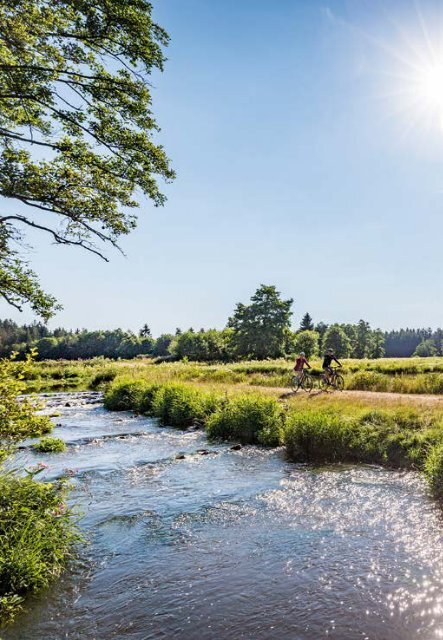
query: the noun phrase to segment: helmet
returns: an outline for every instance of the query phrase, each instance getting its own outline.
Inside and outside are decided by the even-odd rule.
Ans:
[[[330,348],[326,351],[329,353],[333,353],[335,351],[331,348]]]
[[[300,352],[300,356],[304,356],[303,357],[305,356],[305,352],[301,351],[303,352]]]

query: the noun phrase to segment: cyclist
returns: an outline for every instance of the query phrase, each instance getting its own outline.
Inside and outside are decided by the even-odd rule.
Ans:
[[[329,348],[324,357],[322,367],[326,378],[329,384],[333,375],[333,369],[331,365],[334,360],[341,369],[342,365],[336,357],[332,348]]]
[[[301,383],[304,377],[304,370],[305,366],[310,369],[311,367],[305,356],[305,352],[301,352],[297,358],[293,369],[295,374],[298,378],[299,383]]]

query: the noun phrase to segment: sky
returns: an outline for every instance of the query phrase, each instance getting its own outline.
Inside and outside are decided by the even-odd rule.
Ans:
[[[223,327],[238,301],[246,302],[261,283],[276,285],[284,298],[294,298],[294,326],[307,310],[316,322],[355,322],[363,318],[382,330],[404,326],[438,326],[443,324],[442,278],[443,182],[443,9],[441,1],[400,0],[153,0],[155,18],[171,35],[165,71],[153,78],[153,107],[162,130],[160,138],[178,175],[176,181],[162,189],[169,199],[164,207],[156,208],[146,199],[140,204],[138,228],[121,243],[127,257],[108,248],[109,264],[79,249],[53,246],[44,234],[28,236],[33,247],[27,255],[46,290],[54,294],[64,306],[49,326],[138,329],[147,322],[154,335],[180,328]],[[24,323],[33,320],[32,312],[19,313],[0,302],[0,315]]]

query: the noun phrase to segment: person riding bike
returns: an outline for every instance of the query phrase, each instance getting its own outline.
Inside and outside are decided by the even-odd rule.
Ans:
[[[297,358],[293,369],[298,379],[300,384],[303,379],[304,375],[304,370],[305,366],[310,369],[311,367],[305,356],[305,352],[301,352]]]
[[[328,382],[330,382],[334,373],[333,367],[331,365],[334,360],[341,369],[342,365],[336,357],[332,348],[329,348],[326,353],[324,357],[322,367],[326,378]]]

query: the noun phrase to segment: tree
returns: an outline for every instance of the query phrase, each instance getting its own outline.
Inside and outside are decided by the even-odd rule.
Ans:
[[[286,335],[289,330],[293,299],[282,300],[275,286],[261,285],[251,299],[251,303],[248,305],[237,303],[233,316],[228,321],[228,327],[233,329],[232,342],[236,355],[260,359],[283,356],[286,339]]]
[[[332,349],[336,356],[344,358],[349,357],[351,349],[351,344],[349,339],[345,332],[339,325],[335,324],[336,325],[331,325],[325,333],[323,341],[323,350]]]
[[[369,323],[361,319],[358,323],[356,329],[356,344],[353,356],[360,359],[368,357],[371,349],[371,341],[372,335],[371,329]]]
[[[314,331],[306,330],[298,333],[295,337],[295,347],[297,352],[301,352],[303,351],[308,359],[318,355],[319,351],[319,337],[318,333]]]
[[[380,358],[384,357],[385,353],[385,335],[381,329],[378,329],[372,332],[371,348],[370,357],[373,358]]]
[[[140,328],[139,335],[141,337],[151,337],[151,331],[148,325],[145,323],[141,329]]]
[[[170,345],[173,339],[173,334],[162,334],[156,339],[153,351],[153,355],[158,357],[162,357],[170,355],[169,350]]]
[[[312,318],[309,313],[306,313],[303,317],[300,326],[300,331],[310,331],[314,330],[314,324]]]
[[[426,339],[419,344],[415,350],[412,356],[425,357],[429,357],[437,355],[437,350],[434,341],[431,339]]]
[[[155,205],[162,205],[165,199],[159,189],[158,178],[170,180],[175,177],[164,150],[153,138],[159,129],[151,110],[151,92],[148,78],[154,69],[163,70],[164,60],[163,48],[168,42],[168,34],[151,19],[152,5],[145,0],[97,0],[93,2],[66,0],[56,3],[49,0],[0,0],[0,195],[12,202],[10,210],[0,215],[0,296],[17,309],[28,303],[44,320],[53,315],[58,307],[54,298],[43,292],[34,273],[30,270],[17,247],[23,246],[25,228],[45,231],[56,244],[81,247],[107,260],[102,248],[108,243],[118,248],[118,239],[136,226],[136,216],[130,211],[139,204],[133,195],[137,192],[149,197]]]

